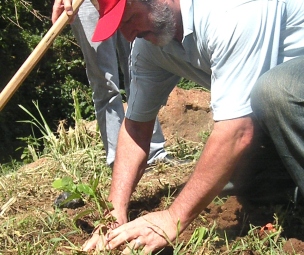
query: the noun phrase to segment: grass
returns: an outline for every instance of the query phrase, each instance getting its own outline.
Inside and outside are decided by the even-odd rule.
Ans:
[[[30,138],[25,138],[28,142],[28,147],[24,149],[23,158],[31,164],[20,165],[16,161],[0,166],[0,254],[20,254],[24,255],[41,254],[83,254],[79,248],[88,237],[84,227],[86,222],[93,226],[101,222],[106,223],[109,219],[103,217],[105,211],[110,205],[105,202],[111,181],[111,170],[105,165],[105,154],[99,137],[98,130],[88,130],[86,124],[81,118],[77,101],[75,101],[75,127],[65,128],[63,121],[59,125],[57,133],[51,132],[40,111],[36,102],[38,117],[28,112],[30,119],[25,122],[39,128],[43,136],[38,138],[33,134]],[[216,220],[210,221],[204,215],[199,216],[191,226],[191,234],[187,236],[183,233],[175,242],[171,243],[172,249],[169,253],[162,252],[162,254],[241,254],[248,255],[288,254],[283,251],[283,245],[286,241],[282,235],[283,230],[282,224],[286,225],[290,224],[290,210],[276,208],[278,217],[275,213],[273,223],[275,231],[261,231],[261,226],[250,225],[248,232],[243,236],[232,239],[224,230],[224,235],[219,232]],[[193,164],[187,169],[180,167],[175,168],[159,163],[153,170],[144,176],[132,198],[130,218],[140,215],[146,210],[153,208],[163,209],[169,206],[185,181],[185,177],[192,171]],[[172,154],[180,158],[189,158],[196,162],[207,138],[208,133],[202,133],[202,143],[195,143],[177,138],[176,143],[168,148]],[[68,191],[83,199],[86,203],[85,207],[73,210],[69,209],[60,210],[53,207],[54,200],[62,191]],[[221,209],[228,198],[215,198],[214,205]],[[119,254],[119,251],[106,251],[99,254]],[[294,217],[303,221],[302,210]],[[132,254],[142,254],[142,251],[132,251]],[[247,220],[241,228],[246,228]]]

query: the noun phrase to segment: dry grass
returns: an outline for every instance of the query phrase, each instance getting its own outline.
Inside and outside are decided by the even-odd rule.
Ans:
[[[62,192],[52,187],[54,180],[67,176],[71,177],[75,185],[82,184],[92,187],[94,180],[99,182],[94,194],[101,200],[107,196],[111,180],[111,169],[105,165],[105,154],[97,131],[87,130],[85,122],[78,119],[74,129],[65,130],[63,125],[59,127],[58,131],[55,135],[50,133],[42,117],[42,125],[38,124],[44,131],[44,137],[39,140],[44,142],[44,153],[38,154],[34,143],[28,144],[27,157],[37,158],[33,163],[20,167],[14,165],[1,165],[0,188],[0,254],[6,255],[15,254],[29,255],[38,254],[83,254],[79,248],[84,243],[95,224],[102,220],[100,207],[92,197],[84,194],[85,206],[77,209],[66,209],[60,210],[53,207],[54,200]],[[163,250],[160,254],[181,255],[185,254],[276,255],[304,255],[303,242],[299,241],[303,232],[303,208],[301,207],[291,215],[289,209],[262,206],[248,207],[243,207],[236,198],[231,197],[223,200],[217,199],[195,220],[170,248]],[[179,138],[166,149],[180,158],[191,158],[193,162],[185,166],[177,166],[173,167],[160,163],[151,168],[143,177],[132,197],[129,214],[130,220],[151,211],[162,210],[170,205],[187,180],[205,143],[192,143]],[[254,219],[250,214],[261,216],[265,223],[272,221],[277,231],[269,234],[265,232],[262,239],[257,234],[261,233],[259,226],[255,227],[252,223]],[[288,242],[282,235],[282,223],[287,230],[290,226],[295,229],[299,242]],[[244,236],[228,235],[234,231],[240,233],[246,229]],[[105,252],[107,254],[119,254],[118,250]],[[289,244],[288,252],[282,248],[287,243]]]

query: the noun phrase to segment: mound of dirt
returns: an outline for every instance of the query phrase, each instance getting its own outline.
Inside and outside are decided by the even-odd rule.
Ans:
[[[201,142],[201,136],[203,132],[212,130],[213,126],[212,114],[209,107],[210,99],[210,93],[200,90],[184,90],[176,87],[171,93],[169,97],[166,105],[162,107],[160,111],[158,116],[162,127],[163,132],[168,144],[176,137],[181,137],[187,140],[197,142]]]
[[[202,142],[201,137],[204,132],[210,132],[213,127],[212,113],[209,106],[210,100],[210,93],[200,90],[184,90],[179,88],[175,88],[170,95],[166,105],[160,111],[158,116],[168,145],[177,137],[181,137],[187,140],[197,142]],[[259,205],[255,204],[253,205],[234,196],[230,196],[223,205],[211,204],[206,208],[202,214],[210,226],[213,220],[217,222],[218,230],[224,231],[233,239],[246,235],[248,233],[250,224],[257,226],[263,226],[270,222],[273,222],[273,216],[275,212],[269,207],[264,204]],[[290,223],[284,229],[282,234],[287,240],[282,248],[286,254],[291,254],[304,255],[304,243],[303,224],[299,224],[298,218],[288,215]],[[195,227],[202,224],[200,220],[195,220],[183,234],[185,240],[189,239]],[[224,253],[225,246],[222,247]]]

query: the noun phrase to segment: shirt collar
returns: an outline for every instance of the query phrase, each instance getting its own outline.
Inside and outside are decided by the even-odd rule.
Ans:
[[[190,34],[193,33],[193,4],[192,0],[180,0],[180,6],[182,18],[183,28],[183,41],[185,37]]]

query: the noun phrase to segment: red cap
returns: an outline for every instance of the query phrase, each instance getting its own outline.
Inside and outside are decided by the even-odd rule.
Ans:
[[[112,36],[116,31],[117,30],[122,18],[126,4],[126,0],[98,0],[100,17],[95,29],[94,36],[93,34],[92,41],[95,42],[103,41],[105,40]]]

